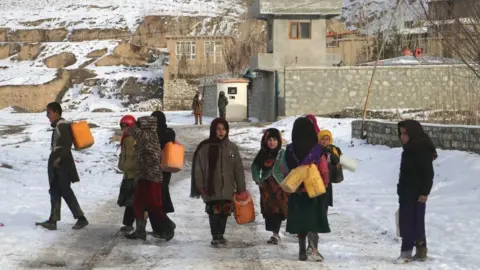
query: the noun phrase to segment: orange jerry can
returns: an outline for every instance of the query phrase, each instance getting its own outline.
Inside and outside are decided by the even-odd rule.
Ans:
[[[184,163],[184,146],[178,143],[176,143],[168,142],[163,149],[162,158],[161,164],[163,168],[162,170],[166,172],[176,173],[183,169]]]
[[[82,120],[82,121],[72,123],[71,128],[73,143],[75,150],[80,150],[85,149],[91,147],[94,143],[94,139],[91,132],[88,124],[86,121]]]
[[[245,201],[239,201],[236,195],[234,195],[234,214],[237,224],[241,225],[253,222],[255,221],[255,214],[253,198],[249,192],[249,198]]]

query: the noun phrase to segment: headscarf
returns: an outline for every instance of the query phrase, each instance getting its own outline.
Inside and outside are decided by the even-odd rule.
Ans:
[[[296,119],[293,126],[292,133],[292,142],[293,152],[298,160],[302,161],[310,152],[312,148],[318,144],[317,132],[315,130],[314,124],[309,118],[305,117],[301,117]]]
[[[261,141],[261,149],[257,154],[253,162],[259,167],[263,169],[267,169],[271,167],[275,161],[276,158],[282,146],[282,141],[281,134],[279,130],[275,128],[270,128],[265,131]],[[268,146],[268,139],[273,138],[277,139],[278,143],[277,147],[274,149],[270,149]]]
[[[198,152],[201,147],[206,144],[210,144],[208,151],[208,169],[209,175],[207,174],[208,184],[208,189],[207,191],[210,196],[214,194],[213,183],[213,177],[209,176],[213,175],[216,169],[216,166],[219,155],[220,149],[220,143],[221,143],[228,139],[229,131],[229,126],[228,122],[224,119],[220,118],[216,118],[211,122],[209,138],[201,142],[197,147],[194,153],[193,158],[191,174],[191,192],[190,197],[195,198],[200,197],[201,193],[196,186],[194,171],[195,173],[195,160]],[[216,129],[219,124],[223,124],[226,130],[226,135],[223,140],[218,139],[216,133]]]
[[[314,126],[314,128],[317,135],[320,131],[320,127],[319,129],[316,118],[313,114],[310,114],[306,115],[306,117],[307,118],[311,121]]]
[[[163,112],[159,111],[155,111],[150,115],[157,118],[157,132],[161,146],[162,150],[166,144],[169,140],[171,136],[167,136],[168,128],[165,114]]]
[[[323,129],[318,134],[318,140],[320,143],[320,139],[326,136],[328,136],[330,139],[330,143],[326,146],[333,145],[333,138],[332,134],[329,130]],[[332,153],[336,155],[337,156],[339,156],[339,154],[336,148],[337,147],[332,147]]]
[[[402,127],[406,129],[409,137],[409,140],[407,144],[403,145],[403,148],[406,149],[424,150],[431,151],[432,155],[432,160],[437,159],[438,155],[435,146],[432,141],[428,134],[426,133],[421,125],[418,121],[414,120],[405,120],[398,123],[398,135],[400,139],[401,134],[400,130]]]

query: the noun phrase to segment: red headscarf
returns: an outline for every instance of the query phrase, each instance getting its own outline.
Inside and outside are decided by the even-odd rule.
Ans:
[[[315,116],[311,114],[307,114],[309,115],[306,115],[306,118],[310,120],[314,126],[314,128],[317,135],[320,131],[320,130],[318,126],[317,121]]]

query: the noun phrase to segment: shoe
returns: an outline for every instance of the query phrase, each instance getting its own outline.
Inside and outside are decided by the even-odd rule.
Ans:
[[[57,230],[57,225],[56,221],[50,221],[50,219],[42,222],[36,222],[35,224],[36,226],[40,226],[48,230]]]
[[[77,220],[76,224],[73,227],[72,225],[72,229],[77,230],[81,229],[85,227],[89,224],[88,220],[84,217],[79,217]]]
[[[228,244],[228,240],[223,237],[225,236],[219,236],[218,240],[219,244],[226,245]]]
[[[147,235],[145,228],[146,228],[146,221],[144,220],[138,220],[137,218],[136,223],[136,227],[135,231],[130,234],[127,234],[126,237],[128,239],[140,239],[144,241],[146,241]]]
[[[134,230],[134,227],[133,226],[125,225],[126,226],[122,226],[120,229],[121,232],[130,232]]]
[[[318,234],[314,233],[310,233],[308,239],[308,243],[309,249],[307,249],[307,253],[314,261],[318,262],[322,262],[324,261],[324,257],[323,256],[318,250],[318,246],[319,238]]]
[[[279,243],[280,239],[281,238],[277,235],[272,235],[274,236],[271,236],[269,240],[266,242],[269,244],[277,245]]]
[[[426,261],[428,257],[427,256],[427,247],[417,246],[416,248],[416,252],[414,256],[413,255],[413,260],[418,261]]]
[[[412,252],[412,250],[408,251],[402,251],[400,256],[396,259],[395,263],[398,264],[404,264],[409,263],[413,261]]]
[[[215,235],[210,243],[212,246],[217,247],[219,245],[219,241],[217,237]]]

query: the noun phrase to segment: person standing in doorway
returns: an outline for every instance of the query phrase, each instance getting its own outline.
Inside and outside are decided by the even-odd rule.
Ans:
[[[225,92],[223,91],[222,90],[219,94],[218,101],[219,117],[223,119],[226,119],[226,108],[229,102],[228,103],[228,99],[225,95]]]
[[[71,183],[79,182],[79,178],[71,150],[73,142],[72,134],[70,128],[71,124],[62,117],[62,109],[60,104],[56,102],[52,102],[47,105],[47,116],[53,129],[51,140],[51,152],[48,161],[48,174],[50,189],[49,189],[51,204],[51,210],[49,220],[42,222],[37,222],[36,225],[51,230],[57,230],[57,221],[61,221],[61,199],[64,199],[77,222],[71,229],[81,229],[87,226],[89,223],[85,217],[83,212],[71,187]]]
[[[196,91],[196,95],[194,97],[192,104],[192,108],[195,119],[195,125],[199,125],[197,124],[203,125],[202,121],[203,111],[203,101],[204,100],[200,99],[200,95],[199,91]]]

